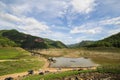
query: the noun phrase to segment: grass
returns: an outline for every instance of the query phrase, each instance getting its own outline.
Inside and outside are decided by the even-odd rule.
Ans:
[[[107,64],[109,65],[103,65],[97,68],[97,72],[104,73],[109,73],[120,74],[120,64],[113,64],[115,65],[111,64]]]
[[[30,55],[30,53],[20,48],[15,47],[17,48],[13,47],[4,47],[0,48],[0,60],[9,59],[22,59],[20,58],[24,59],[22,58],[26,57]]]
[[[43,59],[38,57],[31,56],[29,52],[21,48],[17,47],[3,47],[5,48],[0,48],[0,61],[1,59],[0,64],[0,76],[3,75],[15,73],[23,72],[33,69],[33,70],[37,70],[39,69],[45,64]]]
[[[97,48],[99,49],[89,49],[81,48],[79,49],[56,49],[40,50],[36,50],[36,52],[39,52],[44,55],[49,56],[55,56],[59,57],[57,56],[68,57],[85,57],[92,58],[90,59],[96,63],[104,65],[106,64],[110,64],[115,67],[109,68],[109,66],[102,69],[103,68],[99,68],[99,71],[103,71],[103,69],[106,69],[108,71],[113,69],[114,72],[115,68],[116,68],[116,71],[120,69],[118,68],[117,68],[116,64],[119,64],[120,58],[120,50],[118,49],[113,48],[109,50],[110,49],[102,49],[104,50]],[[36,70],[40,68],[44,65],[44,61],[39,59],[37,58],[39,57],[36,57],[30,56],[30,53],[20,48],[6,47],[4,48],[0,48],[0,60],[16,60],[14,61],[8,61],[0,62],[0,75],[2,75],[14,73],[28,71],[30,69],[35,69],[33,70],[37,69]],[[57,74],[55,78],[57,77],[57,75],[61,76],[65,76],[67,75],[72,74],[75,72],[71,73],[73,72],[68,73],[70,72],[66,72],[63,74],[64,73]],[[53,75],[54,78],[55,74],[51,74],[53,73],[49,74],[45,75],[46,76],[48,75],[48,77]],[[36,78],[38,77],[39,78],[44,77],[36,75]],[[34,76],[30,76],[30,77],[34,77],[35,78]],[[38,79],[33,79],[33,80],[37,80]],[[46,78],[44,79],[48,80]],[[30,79],[25,79],[28,80]]]
[[[120,48],[110,47],[96,47],[92,48],[93,47],[89,48],[83,48],[83,49],[91,51],[106,52],[110,52],[111,54],[111,52],[116,53],[120,53]]]
[[[51,73],[44,75],[35,75],[29,76],[23,79],[24,80],[41,80],[39,79],[43,80],[41,79],[45,80],[48,80],[61,79],[68,76],[76,75],[80,73],[88,72],[92,72],[87,70],[85,71],[69,71],[56,73]]]
[[[54,80],[59,79],[63,80],[65,77],[77,75],[81,73],[86,73],[93,72],[106,73],[116,74],[120,74],[120,64],[116,65],[117,64],[112,65],[111,64],[107,65],[103,65],[99,67],[95,70],[90,70],[76,71],[69,71],[56,73],[52,73],[44,75],[32,75],[24,78],[21,80]]]
[[[81,48],[77,49],[55,49],[41,50],[33,50],[41,54],[52,57],[85,57],[89,58],[93,61],[98,64],[104,64],[111,63],[109,64],[117,63],[115,64],[119,63],[120,59],[120,49],[116,48],[102,48],[104,49],[100,48]]]
[[[77,74],[84,73],[94,72],[105,73],[118,74],[120,74],[120,64],[116,65],[117,64],[113,65],[109,64],[110,65],[103,65],[99,67],[95,70],[90,70],[76,71],[70,71],[55,73],[51,73],[43,75],[34,75],[28,76],[22,79],[23,80],[52,80],[59,79],[63,80],[63,78],[70,76],[79,75]]]
[[[37,70],[41,68],[44,64],[44,62],[43,61],[31,60],[21,60],[17,61],[10,61],[0,62],[0,75],[10,74],[13,73],[17,73],[27,71],[33,69],[33,70]]]
[[[64,48],[66,49],[52,49],[38,50],[33,50],[36,52],[40,52],[38,53],[44,54],[49,56],[53,56],[60,57],[58,56],[72,57],[88,56],[92,55],[92,56],[96,54],[103,54],[101,55],[108,54],[109,52],[110,56],[112,54],[116,55],[120,55],[120,49],[118,48],[81,48],[77,49],[79,48],[75,49],[68,49]]]
[[[120,60],[120,49],[118,48],[81,48],[77,49],[54,49],[40,50],[33,50],[41,54],[51,57],[76,57],[74,58],[79,57],[85,57],[89,58],[94,62],[98,64],[103,64],[101,65],[108,64],[118,64]]]

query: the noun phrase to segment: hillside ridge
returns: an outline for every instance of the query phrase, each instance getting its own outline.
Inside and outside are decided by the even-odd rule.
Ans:
[[[36,36],[31,36],[33,35],[23,33],[18,31],[14,29],[10,30],[0,30],[0,34],[1,38],[0,39],[3,39],[4,41],[4,38],[8,39],[7,43],[8,41],[12,41],[13,44],[14,42],[17,46],[27,49],[33,49],[37,48],[40,49],[55,48],[67,48],[67,46],[60,41],[56,41],[45,38],[38,37]],[[10,44],[9,46],[11,46]]]

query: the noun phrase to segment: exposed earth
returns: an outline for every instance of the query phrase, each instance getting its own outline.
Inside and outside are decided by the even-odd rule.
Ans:
[[[120,80],[120,74],[115,74],[107,73],[103,73],[93,72],[95,73],[91,72],[93,73],[81,73],[77,75],[67,77],[60,79],[54,79],[57,80]]]

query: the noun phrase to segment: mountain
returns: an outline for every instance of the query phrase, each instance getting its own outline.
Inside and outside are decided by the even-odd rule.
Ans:
[[[5,31],[3,30],[1,31],[0,32],[0,47],[8,47],[10,46],[13,47],[18,45],[13,41],[9,39],[2,36],[2,33]]]
[[[85,47],[85,46],[93,44],[95,41],[91,41],[87,40],[85,41],[83,41],[79,43],[69,45],[68,47],[73,48]]]
[[[8,46],[14,47],[18,45],[16,43],[12,41],[7,38],[0,36],[0,47],[10,47]]]
[[[0,35],[4,38],[5,38],[15,43],[16,44],[18,44],[16,45],[26,49],[32,49],[37,48],[41,49],[54,48],[66,48],[66,44],[65,46],[62,42],[58,41],[54,41],[49,39],[45,39],[40,37],[34,36],[27,34],[22,33],[17,31],[18,30],[11,29],[13,30],[2,30],[0,31]]]
[[[68,45],[68,47],[73,48],[87,47],[115,47],[120,48],[120,31],[119,33],[112,35],[104,39],[96,41],[83,41],[79,43]]]
[[[60,41],[55,41],[45,38],[44,39],[45,43],[47,44],[49,48],[67,48],[67,46]]]
[[[88,47],[116,47],[120,48],[120,32],[118,33],[106,38],[95,42],[94,44],[88,45]]]

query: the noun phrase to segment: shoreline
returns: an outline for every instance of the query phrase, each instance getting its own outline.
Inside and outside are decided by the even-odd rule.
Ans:
[[[50,68],[49,66],[50,64],[46,58],[42,57],[42,58],[45,63],[43,67],[41,69],[44,73],[45,71],[54,72],[61,72],[73,70],[80,70],[78,69],[82,70],[81,69],[83,70],[96,69],[96,67],[90,68]],[[4,75],[0,76],[0,80],[3,80],[8,77],[13,77],[11,78],[17,79],[21,77],[27,76],[28,74],[27,70],[26,72],[16,73]],[[37,71],[34,71],[34,74],[39,74],[39,70],[35,70]]]

